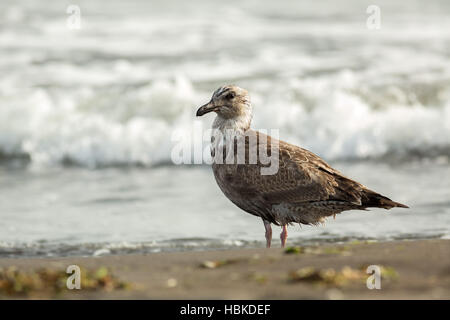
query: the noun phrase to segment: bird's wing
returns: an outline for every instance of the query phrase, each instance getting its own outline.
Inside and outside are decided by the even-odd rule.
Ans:
[[[361,197],[363,196],[365,187],[358,183],[345,177],[339,172],[331,167],[321,158],[305,149],[277,140],[258,132],[254,131],[258,138],[258,145],[266,143],[269,156],[272,143],[279,142],[279,169],[274,175],[262,175],[260,169],[271,166],[259,163],[252,165],[237,165],[237,179],[229,180],[230,186],[244,193],[251,194],[262,198],[265,203],[275,204],[284,202],[291,203],[313,202],[329,200],[342,201],[361,206]],[[246,146],[247,150],[252,147]]]

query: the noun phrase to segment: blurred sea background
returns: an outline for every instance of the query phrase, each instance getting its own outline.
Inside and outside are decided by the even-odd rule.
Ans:
[[[321,156],[346,175],[395,200],[409,205],[412,209],[374,210],[367,212],[344,212],[320,227],[289,227],[289,244],[304,244],[361,240],[384,240],[450,237],[450,2],[446,0],[410,1],[376,0],[381,12],[381,30],[371,30],[366,27],[368,0],[308,1],[280,0],[273,2],[250,1],[92,0],[63,1],[1,0],[0,9],[0,257],[94,255],[264,246],[264,227],[259,219],[243,212],[226,199],[217,186],[208,165],[174,165],[171,160],[174,131],[189,135],[200,120],[205,130],[211,126],[213,116],[195,119],[195,109],[208,100],[217,86],[233,83],[249,90],[254,106],[253,128],[279,129],[281,139],[304,147]],[[73,3],[81,8],[81,30],[67,28],[67,9]],[[278,244],[276,228],[273,243]]]

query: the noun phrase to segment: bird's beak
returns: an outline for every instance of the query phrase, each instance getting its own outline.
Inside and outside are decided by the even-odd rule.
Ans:
[[[214,111],[215,111],[219,108],[215,106],[212,100],[211,101],[204,105],[199,108],[196,113],[196,116],[202,116],[207,113]]]

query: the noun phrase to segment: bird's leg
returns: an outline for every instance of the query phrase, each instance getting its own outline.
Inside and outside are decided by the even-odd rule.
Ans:
[[[270,249],[272,237],[272,232],[271,223],[265,220],[263,220],[265,229],[266,247]]]
[[[284,225],[282,227],[282,232],[280,234],[281,244],[282,248],[284,248],[286,243],[287,237],[287,227],[288,226]]]

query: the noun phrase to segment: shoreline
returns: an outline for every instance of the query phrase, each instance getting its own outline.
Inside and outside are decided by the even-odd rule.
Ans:
[[[8,294],[0,289],[0,299],[40,299],[44,298],[71,299],[450,299],[450,240],[409,240],[385,242],[356,242],[344,244],[297,247],[264,249],[242,249],[206,251],[163,252],[159,253],[84,257],[44,258],[0,258],[0,268],[7,269],[13,267],[27,275],[44,269],[64,274],[69,265],[79,265],[83,272],[107,269],[111,276],[126,284],[126,289],[97,288],[91,289],[70,290],[63,288],[57,293],[49,291],[45,284],[38,288],[32,288],[25,294]],[[368,290],[366,283],[368,276],[366,268],[370,265],[381,266],[381,289]]]

